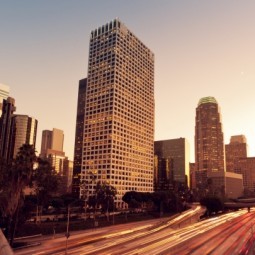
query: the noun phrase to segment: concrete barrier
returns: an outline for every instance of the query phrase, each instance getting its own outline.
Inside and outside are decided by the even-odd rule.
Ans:
[[[13,251],[5,237],[1,229],[0,230],[0,255],[12,255],[14,254]]]

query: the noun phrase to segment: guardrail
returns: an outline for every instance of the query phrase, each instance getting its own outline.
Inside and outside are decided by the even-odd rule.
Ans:
[[[0,254],[3,255],[12,255],[14,254],[10,246],[3,233],[1,229],[0,230]]]

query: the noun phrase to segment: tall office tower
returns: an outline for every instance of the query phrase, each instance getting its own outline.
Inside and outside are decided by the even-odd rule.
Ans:
[[[47,152],[47,150],[51,148],[52,140],[52,131],[50,130],[44,130],[42,131],[41,148],[40,157],[45,158],[46,158]]]
[[[173,189],[173,171],[171,168],[171,161],[167,158],[160,158],[156,155],[155,154],[154,161],[154,191],[168,191]]]
[[[30,117],[27,115],[14,115],[12,119],[11,138],[11,158],[15,158],[18,152],[20,147],[24,144],[28,144],[33,145],[34,149],[35,147],[37,130],[37,126],[38,122],[35,118]]]
[[[154,54],[122,23],[117,18],[109,23],[91,32],[90,42],[86,97],[84,127],[84,141],[82,165],[82,174],[81,179],[90,182],[95,178],[99,182],[106,182],[114,186],[117,190],[116,206],[120,208],[127,206],[122,200],[122,196],[128,191],[153,192],[153,164],[154,154],[153,150],[154,134]],[[88,187],[90,195],[93,191],[93,182]]]
[[[52,136],[52,140],[51,149],[54,150],[59,151],[63,151],[64,137],[64,135],[63,130],[58,129],[54,128],[53,127]]]
[[[76,126],[75,141],[74,152],[73,171],[72,192],[76,197],[79,197],[80,193],[80,183],[81,167],[82,157],[83,139],[84,125],[85,103],[85,99],[87,83],[87,79],[86,78],[79,81],[79,85],[78,98],[77,107]]]
[[[246,157],[244,158],[239,158],[235,163],[234,168],[234,172],[243,176],[243,180],[244,192],[248,194],[247,195],[253,194],[255,190],[255,157]]]
[[[170,169],[171,177],[171,181],[172,185],[175,184],[180,184],[189,185],[189,160],[190,162],[189,145],[187,139],[183,138],[178,138],[176,139],[172,139],[159,141],[155,141],[154,144],[154,153],[159,159],[160,160],[164,162],[166,159],[168,163],[168,167],[167,164],[160,165],[163,167],[166,166]],[[161,168],[159,172],[159,173],[165,170]]]
[[[234,172],[234,167],[236,164],[239,158],[246,158],[247,156],[247,146],[246,139],[244,135],[239,135],[237,136],[231,136],[231,138],[230,143],[225,145],[226,163],[226,171],[230,172]]]
[[[2,115],[0,119],[0,158],[5,159],[8,163],[12,159],[11,156],[10,142],[11,138],[11,132],[12,120],[13,114],[16,109],[15,105],[15,101],[13,98],[9,97],[8,98],[3,100],[2,113]]]
[[[196,181],[196,185],[205,185],[208,177],[223,176],[225,171],[224,144],[220,112],[218,104],[214,97],[205,97],[200,99],[196,111],[195,138],[195,155]]]
[[[40,157],[43,158],[48,159],[51,163],[52,166],[58,174],[63,174],[63,165],[65,157],[65,153],[63,151],[64,134],[62,130],[54,128],[53,129],[52,131],[48,130],[44,130],[42,131],[41,150]]]
[[[47,157],[48,151],[48,150],[52,150],[56,151],[63,152],[64,135],[63,130],[53,128],[53,130],[44,130],[42,131],[41,150],[40,157],[44,158]]]
[[[2,114],[2,112],[3,100],[8,98],[9,94],[9,87],[7,85],[1,84],[0,85],[0,118]]]

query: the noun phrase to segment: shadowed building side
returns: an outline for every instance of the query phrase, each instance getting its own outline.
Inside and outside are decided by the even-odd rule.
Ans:
[[[77,106],[76,126],[75,139],[74,152],[73,171],[72,192],[76,197],[79,197],[80,193],[80,182],[81,170],[82,156],[83,142],[84,126],[85,104],[86,92],[87,84],[87,80],[86,78],[79,81],[78,99]]]
[[[158,182],[158,186],[155,182],[155,190],[170,189],[177,185],[189,186],[189,159],[190,161],[189,152],[189,145],[187,139],[183,138],[176,138],[178,139],[173,139],[158,141],[154,141],[154,153],[157,157],[156,156],[157,162],[157,166],[158,168],[156,172],[159,175],[154,177]],[[161,185],[165,182],[165,185]]]

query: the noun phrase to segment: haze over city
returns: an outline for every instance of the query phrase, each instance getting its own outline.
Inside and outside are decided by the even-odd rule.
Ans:
[[[0,59],[0,83],[10,86],[10,95],[16,99],[17,113],[30,115],[38,119],[38,127],[36,149],[40,151],[42,130],[56,128],[64,130],[65,137],[64,150],[71,160],[73,155],[78,87],[78,81],[87,76],[87,69],[90,31],[117,17],[128,26],[131,31],[155,53],[155,140],[169,139],[183,137],[189,140],[191,151],[191,161],[194,161],[195,109],[200,98],[206,96],[214,96],[221,108],[225,144],[229,142],[230,136],[241,134],[246,136],[249,147],[249,156],[255,156],[255,121],[253,117],[255,106],[254,93],[255,75],[254,71],[255,53],[254,17],[255,1],[163,1],[142,0],[136,1],[74,1],[57,0],[33,1],[26,0],[22,1],[0,1],[0,34],[1,38]]]

